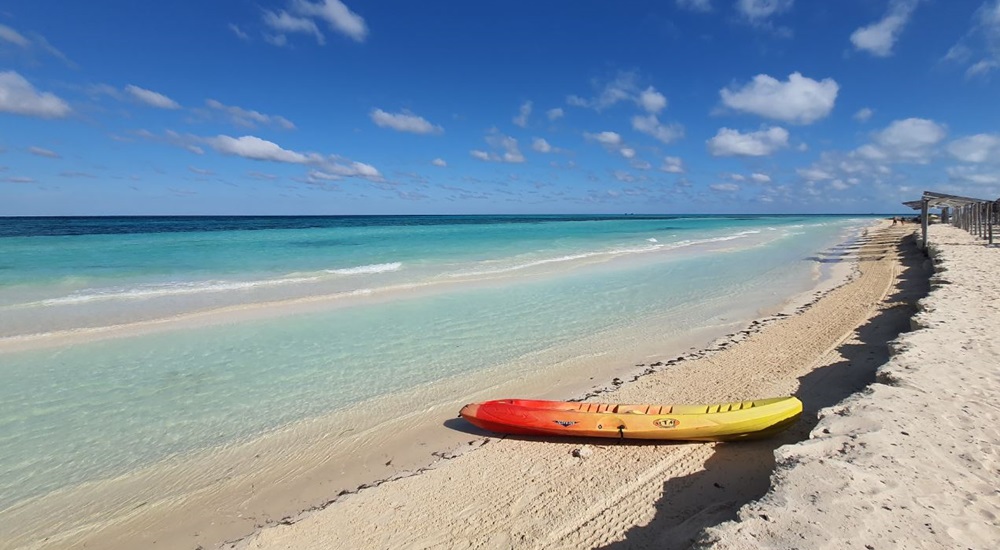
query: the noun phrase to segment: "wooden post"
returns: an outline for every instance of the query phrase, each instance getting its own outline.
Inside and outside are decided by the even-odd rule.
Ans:
[[[927,253],[928,225],[928,207],[929,199],[924,198],[922,201],[921,215],[922,225],[922,247],[924,252]]]
[[[991,245],[993,244],[993,209],[994,203],[989,201],[986,205],[987,217],[987,224],[988,244]]]

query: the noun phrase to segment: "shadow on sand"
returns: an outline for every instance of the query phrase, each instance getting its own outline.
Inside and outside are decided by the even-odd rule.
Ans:
[[[902,259],[902,271],[893,293],[887,297],[888,306],[858,330],[860,343],[844,344],[838,349],[844,360],[816,370],[800,378],[800,385],[796,395],[803,401],[804,411],[799,422],[784,433],[767,440],[719,444],[701,472],[665,481],[661,498],[655,505],[655,515],[649,524],[630,528],[623,540],[604,547],[615,550],[648,548],[669,549],[690,548],[705,528],[736,518],[740,507],[763,496],[770,488],[770,478],[775,466],[774,451],[780,446],[805,440],[818,422],[816,411],[837,403],[874,382],[877,368],[889,359],[887,343],[910,328],[909,320],[916,311],[916,302],[928,293],[930,272],[924,266],[924,256],[917,248],[915,235],[909,235],[896,245]]]

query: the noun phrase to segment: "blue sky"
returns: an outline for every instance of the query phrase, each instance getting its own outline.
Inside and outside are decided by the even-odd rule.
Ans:
[[[494,213],[825,213],[899,212],[925,189],[986,198],[1000,197],[1000,0],[722,0],[471,2],[336,0],[105,1],[84,3],[37,0],[0,7],[0,215]]]

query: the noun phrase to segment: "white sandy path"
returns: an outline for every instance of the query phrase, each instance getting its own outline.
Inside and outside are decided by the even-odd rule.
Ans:
[[[675,548],[688,545],[703,527],[732,517],[741,504],[766,493],[776,445],[803,439],[811,426],[807,422],[774,440],[733,444],[655,444],[610,441],[592,446],[593,456],[582,460],[571,454],[582,442],[521,439],[492,439],[481,448],[440,463],[432,470],[343,497],[322,510],[307,514],[291,525],[267,528],[236,545],[248,549],[403,548],[574,548],[606,546]],[[899,266],[897,244],[907,230],[887,228],[873,233],[868,244],[848,253],[861,256],[860,271],[852,282],[833,291],[801,313],[766,323],[757,333],[741,334],[719,349],[672,365],[591,401],[638,402],[705,402],[746,399],[797,392],[812,411],[838,401],[873,380],[875,368],[887,358],[887,353],[872,351],[859,342],[851,358],[836,351],[855,336],[854,329],[891,308],[882,302],[895,288]],[[871,331],[892,337],[904,326],[910,312],[896,312],[895,323],[886,322]]]
[[[740,520],[710,530],[704,542],[716,548],[736,549],[767,548],[1000,548],[1000,247],[989,248],[952,226],[932,226],[929,239],[936,265],[933,291],[920,303],[922,311],[913,318],[916,331],[902,335],[893,345],[894,357],[878,370],[878,383],[834,407],[824,409],[810,441],[780,448],[774,489],[761,501],[748,504],[739,513]]]

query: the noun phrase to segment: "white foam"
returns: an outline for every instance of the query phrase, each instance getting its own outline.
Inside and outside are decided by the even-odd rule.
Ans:
[[[365,265],[349,268],[324,270],[325,273],[340,275],[377,274],[381,273],[397,271],[403,266],[401,262]]]
[[[347,276],[391,272],[401,269],[402,262],[365,265],[349,268],[325,270],[317,273],[294,273],[281,278],[244,281],[232,281],[218,280],[175,282],[141,285],[134,287],[115,287],[87,289],[65,296],[9,306],[3,309],[32,307],[73,305],[112,300],[140,300],[171,296],[179,296],[232,291],[240,291],[321,281],[325,275]]]

